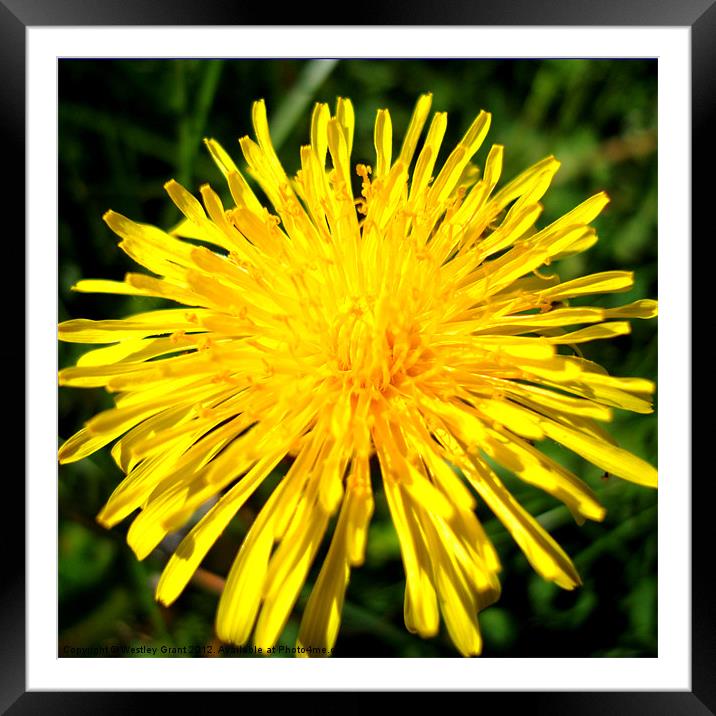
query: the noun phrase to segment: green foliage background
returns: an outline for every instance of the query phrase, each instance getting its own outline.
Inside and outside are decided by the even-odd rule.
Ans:
[[[134,219],[169,229],[180,217],[161,187],[172,177],[194,192],[206,181],[226,197],[223,180],[201,145],[203,136],[216,137],[243,167],[237,138],[250,132],[250,105],[255,98],[266,98],[276,149],[290,174],[298,168],[298,148],[307,142],[310,111],[314,100],[334,103],[337,96],[350,96],[357,112],[353,162],[373,163],[372,126],[377,108],[389,107],[398,144],[419,93],[433,92],[433,110],[447,110],[450,119],[439,165],[482,107],[493,113],[492,129],[476,160],[481,165],[491,143],[505,144],[505,180],[550,153],[563,164],[543,202],[545,224],[603,188],[613,200],[596,223],[601,241],[588,252],[556,266],[563,279],[601,270],[632,269],[637,281],[631,293],[592,301],[606,306],[657,295],[657,104],[656,60],[125,60],[117,61],[59,60],[59,319],[121,317],[159,305],[153,299],[71,293],[70,286],[80,278],[121,278],[133,267],[100,217],[109,207]],[[477,509],[503,560],[503,594],[498,603],[480,614],[486,657],[656,656],[657,650],[657,493],[601,474],[599,470],[551,443],[540,446],[596,488],[609,512],[605,521],[576,526],[564,506],[506,474],[508,486],[572,556],[585,582],[582,588],[566,593],[535,575],[507,533],[482,504]],[[59,468],[59,655],[83,647],[208,647],[219,653],[212,626],[217,603],[216,576],[225,576],[242,538],[267,494],[266,489],[243,509],[205,561],[202,584],[192,584],[170,609],[153,601],[153,587],[176,540],[173,535],[143,563],[137,561],[123,540],[129,520],[108,532],[97,526],[93,518],[122,477],[106,449],[87,459]],[[401,619],[404,581],[397,540],[377,481],[377,501],[365,566],[352,572],[335,656],[456,656],[446,634],[425,641],[406,632]],[[585,345],[584,355],[603,364],[611,373],[657,379],[656,321],[634,322],[631,336]],[[65,440],[96,412],[111,406],[111,397],[100,390],[62,389],[59,396],[59,436]],[[609,428],[623,446],[657,464],[657,417],[619,413]],[[280,643],[292,647],[308,592],[305,588]],[[60,343],[58,366],[71,365],[87,347]]]

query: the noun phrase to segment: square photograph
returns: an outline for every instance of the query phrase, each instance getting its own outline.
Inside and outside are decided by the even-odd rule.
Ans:
[[[58,59],[58,370],[58,657],[182,658],[407,657],[657,657],[657,59]]]

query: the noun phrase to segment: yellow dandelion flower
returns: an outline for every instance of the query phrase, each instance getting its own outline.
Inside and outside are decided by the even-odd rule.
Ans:
[[[351,101],[339,98],[334,116],[326,104],[316,104],[297,176],[287,176],[271,144],[264,101],[253,104],[254,138],[239,140],[250,173],[273,207],[266,208],[225,150],[211,138],[205,144],[228,183],[234,206],[227,208],[209,185],[201,186],[202,202],[173,180],[164,187],[185,218],[172,233],[108,212],[104,218],[129,256],[152,274],[129,273],[123,282],[84,279],[73,287],[79,291],[162,297],[181,305],[116,320],[70,320],[59,325],[60,340],[106,346],[92,349],[59,375],[61,386],[102,387],[116,394],[116,407],[96,415],[59,449],[60,462],[77,461],[115,440],[111,455],[126,474],[97,518],[108,529],[139,509],[128,531],[127,541],[140,560],[150,554],[168,533],[178,530],[208,501],[214,504],[188,532],[165,567],[155,594],[164,605],[176,600],[215,541],[248,499],[286,456],[293,457],[289,468],[254,521],[233,563],[219,602],[216,629],[225,642],[271,647],[281,634],[331,524],[330,546],[302,616],[297,644],[308,653],[335,645],[350,569],[363,563],[373,504],[372,463],[376,464],[399,541],[406,579],[404,613],[406,628],[424,638],[436,635],[442,619],[455,647],[466,656],[482,652],[477,613],[499,597],[499,558],[476,516],[476,498],[482,500],[507,528],[537,573],[568,590],[581,583],[569,556],[507,490],[493,469],[496,464],[564,502],[578,522],[603,519],[605,511],[586,483],[537,449],[540,440],[554,440],[612,475],[655,488],[656,469],[617,445],[598,423],[611,420],[613,407],[649,414],[654,385],[645,379],[614,377],[569,347],[630,332],[627,319],[655,317],[656,301],[642,300],[616,308],[569,306],[569,298],[629,290],[634,281],[631,271],[607,271],[564,282],[539,268],[590,248],[598,239],[591,223],[609,200],[600,192],[544,228],[537,228],[543,197],[560,163],[549,156],[498,189],[504,147],[492,146],[480,173],[471,162],[489,130],[490,114],[481,111],[441,168],[435,166],[448,119],[444,112],[434,114],[419,152],[419,140],[429,116],[431,95],[419,98],[399,151],[394,151],[390,113],[379,109],[375,125],[376,166],[356,166],[363,187],[354,197],[350,161],[355,117]]]

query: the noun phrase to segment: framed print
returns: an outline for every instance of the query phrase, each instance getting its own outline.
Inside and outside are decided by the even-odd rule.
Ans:
[[[4,587],[6,634],[3,704],[13,713],[60,708],[126,710],[135,691],[258,690],[280,692],[467,691],[560,712],[567,709],[705,713],[716,708],[711,684],[713,631],[697,561],[713,537],[705,481],[691,480],[691,219],[702,186],[690,173],[709,152],[691,153],[713,107],[713,7],[594,9],[577,17],[573,4],[536,19],[528,2],[508,24],[495,8],[461,10],[460,20],[421,18],[425,24],[367,26],[261,25],[208,4],[197,21],[194,8],[94,8],[82,15],[72,2],[23,10],[4,3],[6,126],[15,152],[26,120],[27,362],[26,563]]]

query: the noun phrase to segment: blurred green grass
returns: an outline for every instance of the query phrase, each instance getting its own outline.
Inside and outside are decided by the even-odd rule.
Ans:
[[[172,177],[194,192],[206,181],[226,197],[223,180],[201,146],[202,136],[214,136],[239,161],[237,138],[250,132],[250,105],[255,98],[265,97],[280,157],[289,174],[298,168],[298,147],[307,142],[311,103],[350,96],[357,112],[353,162],[373,163],[372,128],[377,108],[390,108],[396,138],[401,138],[419,93],[433,92],[433,110],[448,111],[449,121],[440,163],[482,107],[493,113],[492,129],[476,160],[481,164],[491,143],[505,144],[505,179],[552,153],[563,163],[544,201],[543,222],[549,222],[598,190],[606,190],[613,201],[596,223],[601,242],[585,254],[561,262],[557,267],[562,278],[616,268],[636,271],[635,288],[603,305],[656,296],[657,166],[656,61],[644,60],[352,60],[338,61],[268,60],[59,60],[59,319],[121,317],[158,305],[152,299],[74,294],[68,288],[80,278],[120,278],[133,267],[100,217],[110,207],[136,220],[169,228],[180,216],[161,188]],[[585,586],[565,593],[537,576],[502,527],[481,504],[477,510],[503,561],[503,594],[498,603],[480,614],[486,657],[654,656],[657,652],[657,493],[611,478],[603,479],[599,470],[553,444],[543,449],[596,488],[609,512],[604,522],[575,526],[565,507],[508,475],[503,478],[531,513],[535,514],[574,559]],[[170,609],[153,601],[153,589],[171,544],[139,564],[124,543],[125,523],[107,533],[93,519],[122,476],[106,450],[59,470],[59,587],[60,655],[64,646],[214,646],[213,621],[218,597],[214,591],[191,585]],[[379,489],[365,566],[352,572],[335,656],[456,656],[446,634],[424,641],[406,632],[402,620],[404,581],[397,540]],[[617,374],[657,378],[656,322],[634,322],[632,335],[585,345],[585,355]],[[70,436],[93,414],[111,405],[110,396],[98,390],[60,389],[58,422],[61,439]],[[624,447],[657,464],[656,417],[618,413],[609,429]],[[265,497],[265,490],[252,500],[223,535],[203,565],[211,572],[224,576],[252,518]],[[280,643],[291,647],[309,589],[305,589]],[[58,365],[71,365],[86,347],[60,343]]]

